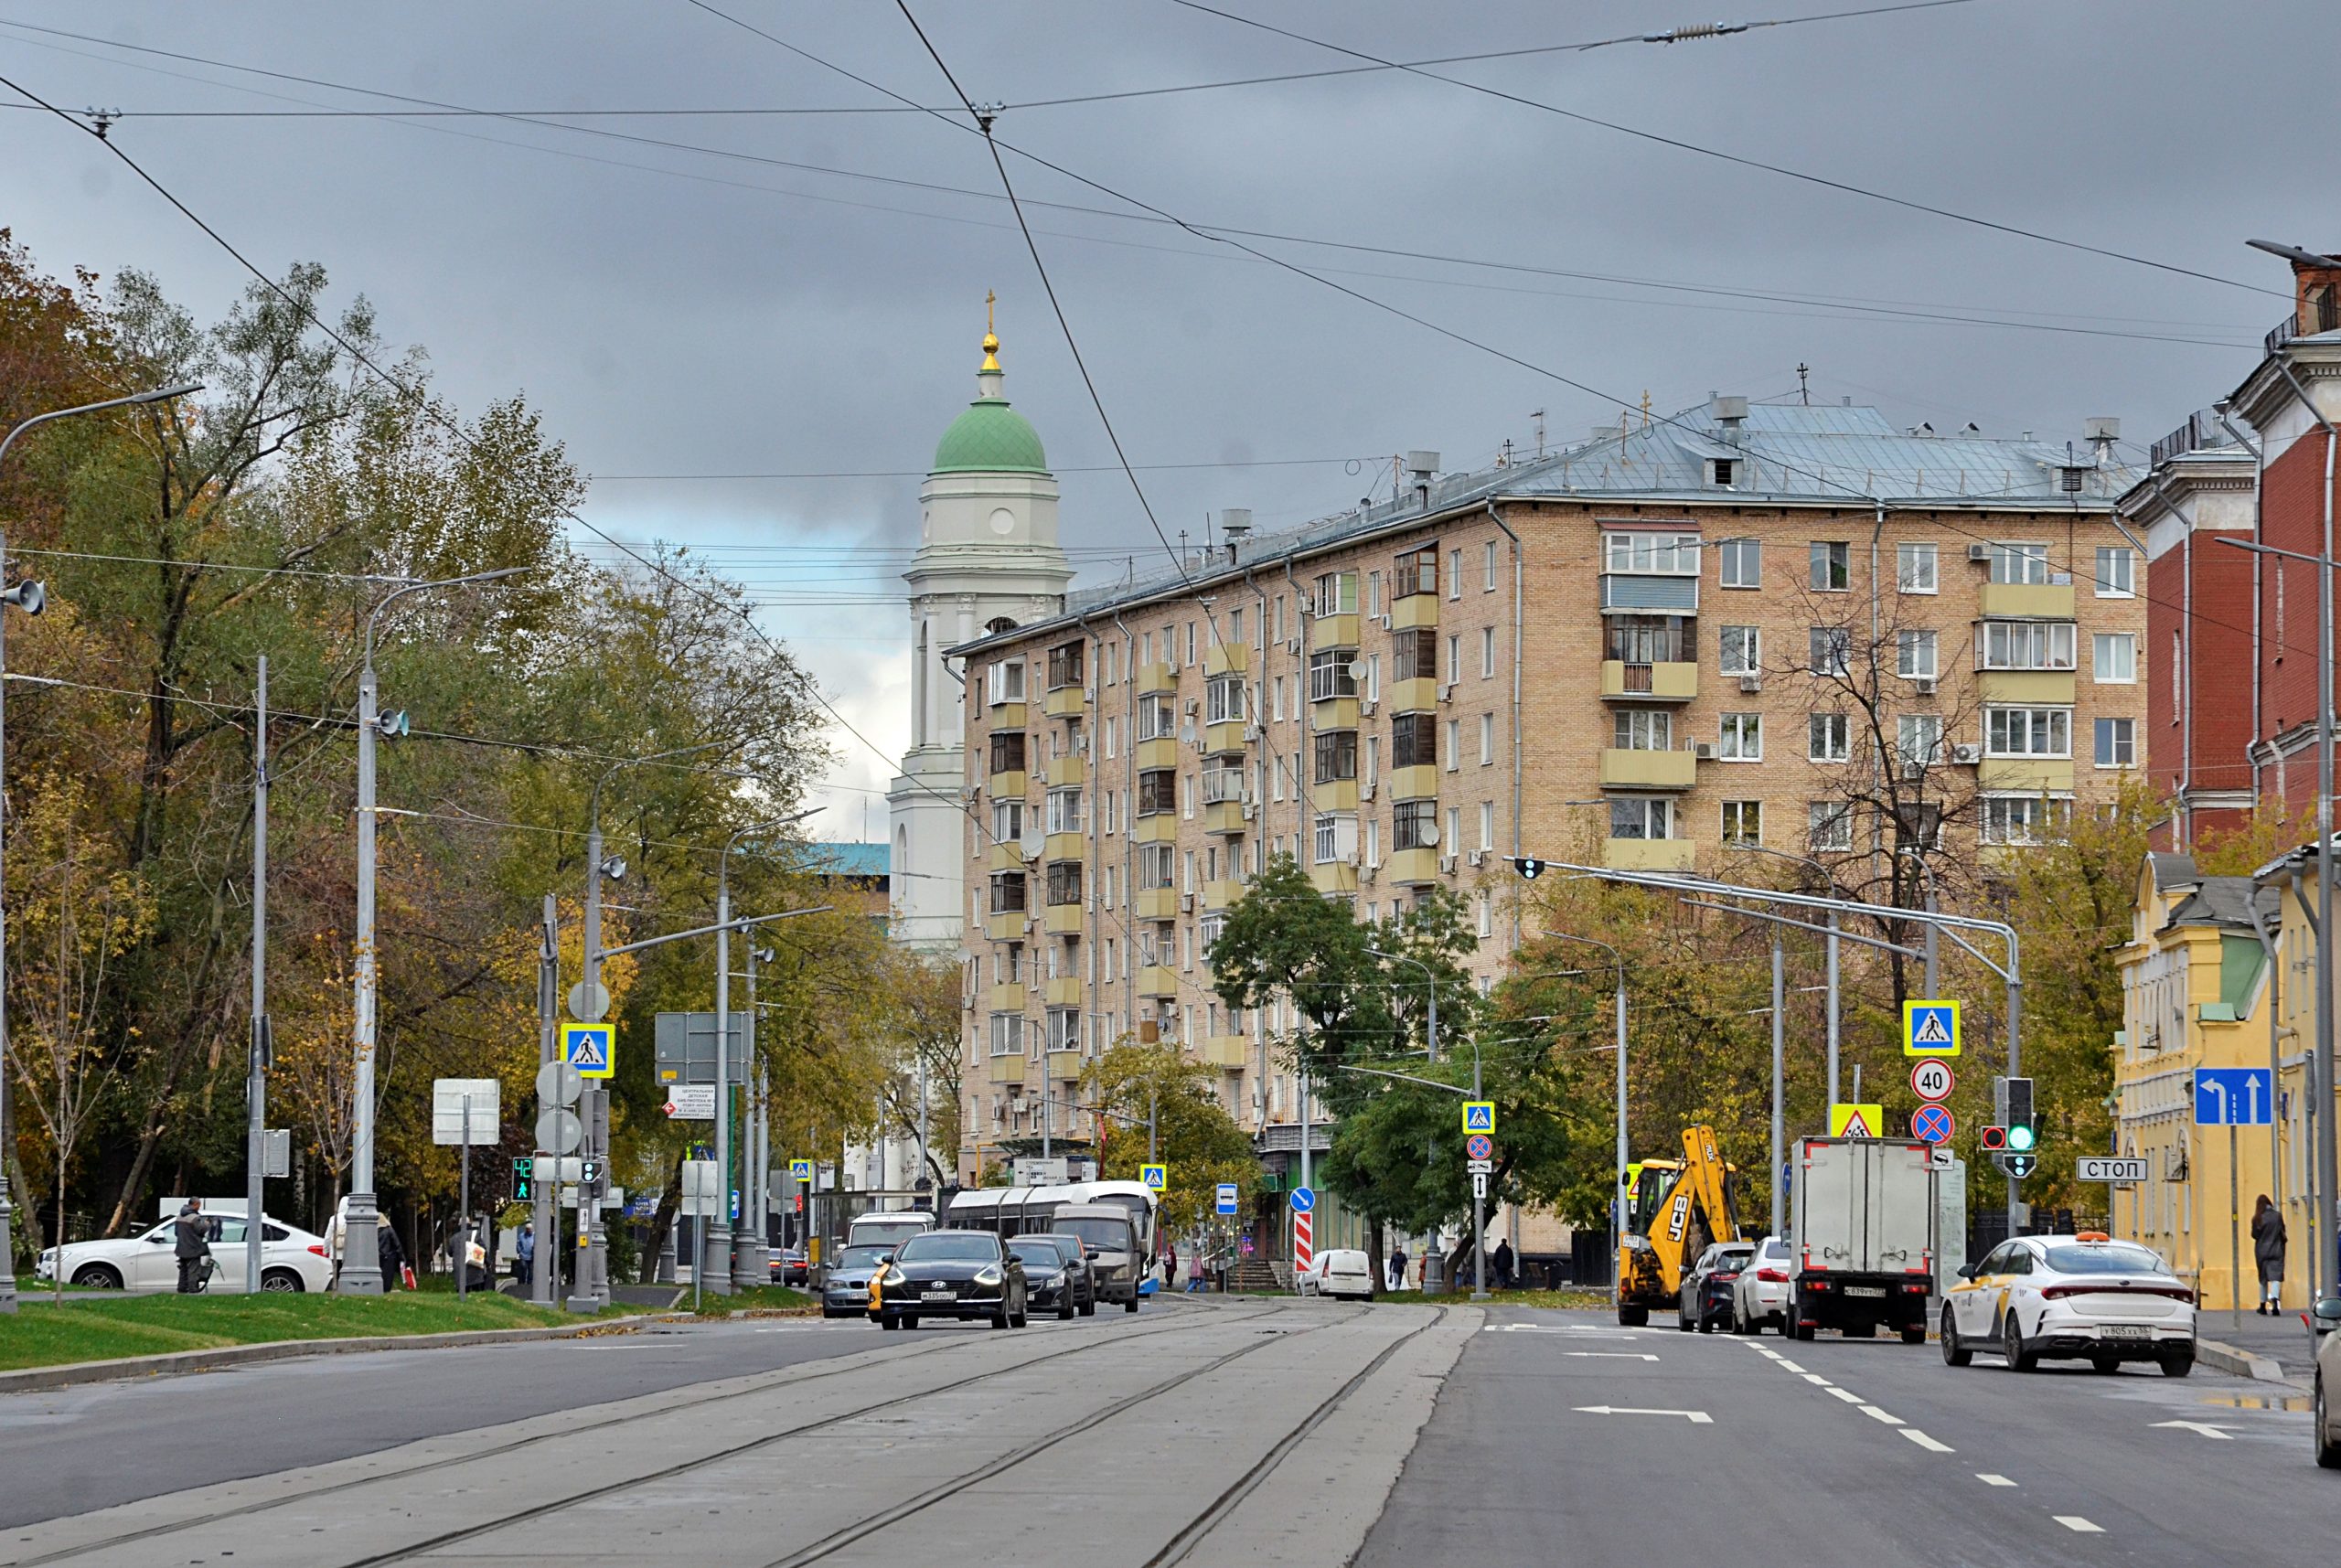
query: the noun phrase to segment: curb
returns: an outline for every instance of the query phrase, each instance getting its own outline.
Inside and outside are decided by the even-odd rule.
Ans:
[[[2306,1391],[2309,1385],[2289,1379],[2281,1364],[2267,1357],[2198,1337],[2197,1344],[2197,1359],[2210,1367],[2231,1375]]]
[[[610,1331],[631,1332],[644,1324],[671,1320],[665,1314],[646,1314],[583,1323],[525,1328],[454,1331],[434,1334],[275,1341],[66,1364],[0,1372],[0,1395],[55,1390],[90,1383],[183,1374],[252,1363],[311,1356],[347,1354],[387,1349],[454,1348],[589,1336]]]

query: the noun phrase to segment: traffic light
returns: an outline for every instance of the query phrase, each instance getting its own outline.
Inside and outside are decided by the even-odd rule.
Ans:
[[[2007,1149],[2007,1128],[2004,1125],[1995,1125],[1983,1126],[1980,1131],[1980,1146],[1983,1151],[1996,1155]]]
[[[1512,863],[1523,880],[1533,881],[1540,876],[1545,869],[1545,863],[1541,859],[1523,857],[1511,857]]]
[[[606,1191],[604,1182],[604,1163],[600,1158],[587,1157],[581,1160],[581,1183],[585,1192],[591,1196],[599,1197]]]
[[[2007,1147],[2013,1153],[2026,1154],[2036,1147],[2036,1136],[2034,1123],[2033,1080],[2028,1077],[2013,1077],[2005,1080],[2007,1109],[2004,1119],[2007,1131]]]
[[[1994,1163],[2010,1178],[2022,1179],[2031,1174],[2036,1168],[2036,1156],[2029,1153],[2004,1152],[1993,1155]]]
[[[512,1161],[513,1201],[530,1201],[532,1195],[533,1158],[515,1157]]]

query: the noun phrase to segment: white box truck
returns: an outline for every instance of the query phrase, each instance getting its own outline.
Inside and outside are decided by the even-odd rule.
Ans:
[[[1906,1343],[1924,1343],[1935,1289],[1935,1180],[1929,1144],[1898,1139],[1805,1137],[1798,1143],[1793,1183],[1792,1297],[1787,1320],[1795,1338],[1809,1339],[1821,1328],[1833,1328],[1854,1339],[1873,1337],[1881,1326],[1899,1333]]]

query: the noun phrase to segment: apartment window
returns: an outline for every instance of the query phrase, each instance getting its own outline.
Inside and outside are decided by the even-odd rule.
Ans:
[[[1237,802],[1245,798],[1245,773],[1240,758],[1224,758],[1207,762],[1202,775],[1203,798],[1206,805]]]
[[[1620,797],[1610,800],[1610,838],[1666,840],[1673,837],[1673,804],[1670,799],[1645,797]]]
[[[1760,714],[1750,712],[1727,712],[1720,715],[1719,736],[1716,755],[1720,760],[1738,762],[1760,762],[1762,755],[1762,719]]]
[[[1185,626],[1185,665],[1192,666],[1197,662],[1197,623],[1190,620]]]
[[[1399,715],[1393,720],[1392,746],[1392,765],[1394,769],[1435,765],[1438,760],[1435,716],[1418,713]]]
[[[1632,665],[1695,661],[1695,619],[1678,616],[1616,615],[1608,617],[1607,658]]]
[[[2094,634],[2093,638],[2092,673],[2095,682],[2101,684],[2134,684],[2136,680],[2136,638],[2134,634]]]
[[[1245,683],[1242,675],[1238,674],[1216,677],[1206,683],[1206,717],[1209,723],[1238,722],[1245,719]]]
[[[1495,715],[1491,712],[1481,715],[1479,729],[1479,752],[1480,765],[1492,765],[1495,760]]]
[[[1085,677],[1085,644],[1076,641],[1050,649],[1048,656],[1048,678],[1050,690],[1082,685]]]
[[[1366,682],[1363,696],[1366,700],[1378,701],[1381,695],[1381,678],[1382,655],[1378,653],[1367,655],[1366,663]]]
[[[1499,549],[1497,543],[1491,540],[1484,544],[1483,578],[1483,592],[1491,592],[1498,587]]]
[[[1352,614],[1357,613],[1357,574],[1352,571],[1321,573],[1314,581],[1315,613],[1320,615]]]
[[[1438,549],[1433,544],[1395,557],[1391,596],[1394,601],[1417,594],[1434,594],[1438,592]]]
[[[1320,815],[1314,819],[1312,837],[1313,861],[1318,865],[1332,863],[1342,858],[1337,817],[1328,815]]]
[[[1171,769],[1142,771],[1138,775],[1138,795],[1136,815],[1141,817],[1171,812],[1176,809],[1176,774]]]
[[[1436,822],[1437,803],[1429,800],[1398,802],[1394,808],[1393,848],[1396,851],[1434,847],[1439,839]]]
[[[1356,649],[1337,648],[1313,651],[1310,656],[1309,677],[1309,694],[1312,700],[1318,701],[1353,697],[1358,693],[1352,667],[1356,661]]]
[[[1459,601],[1461,592],[1461,581],[1463,573],[1463,552],[1459,548],[1449,550],[1448,557],[1448,599]]]
[[[1024,701],[1025,695],[1025,667],[1022,659],[997,661],[987,668],[989,701],[994,705]]]
[[[1362,852],[1363,863],[1369,867],[1378,867],[1382,860],[1380,821],[1374,817],[1367,817],[1363,824],[1363,843]]]
[[[1828,677],[1844,677],[1849,669],[1850,629],[1841,626],[1810,627],[1808,668],[1813,675]]]
[[[990,1053],[995,1057],[1021,1055],[1024,1051],[1024,1031],[1026,1020],[1021,1014],[993,1014],[990,1018]]]
[[[2036,757],[2067,758],[2071,756],[2070,737],[2071,709],[2065,708],[2022,708],[1996,707],[1985,709],[1986,755],[1994,757]]]
[[[1760,675],[1760,633],[1758,627],[1743,625],[1724,625],[1719,632],[1720,671],[1725,677]]]
[[[1897,631],[1897,674],[1906,678],[1918,679],[1935,679],[1938,675],[1938,642],[1936,631],[1929,630],[1906,630]]]
[[[1080,1031],[1081,1015],[1076,1008],[1053,1008],[1047,1011],[1047,1050],[1052,1052],[1078,1051],[1081,1045]]]
[[[1383,614],[1385,608],[1384,595],[1383,574],[1376,570],[1367,573],[1366,607],[1367,615],[1377,616]]]
[[[1361,778],[1366,788],[1372,788],[1378,781],[1380,771],[1380,737],[1367,734],[1363,740]]]
[[[1053,834],[1082,832],[1084,825],[1083,792],[1078,789],[1059,789],[1049,792],[1047,798],[1047,831]]]
[[[1808,760],[1817,763],[1840,763],[1847,761],[1850,755],[1850,717],[1843,713],[1814,713],[1809,716]]]
[[[1357,776],[1358,736],[1355,731],[1339,731],[1318,733],[1314,738],[1314,781],[1319,784],[1352,780]]]
[[[1147,844],[1138,847],[1137,886],[1141,891],[1170,889],[1174,884],[1177,860],[1175,847],[1166,844]]]
[[[1461,841],[1461,815],[1459,806],[1450,806],[1446,809],[1442,843],[1446,852],[1451,855],[1459,852]]]
[[[989,913],[996,914],[1023,912],[1027,907],[1026,876],[1021,872],[996,872],[991,875]]]
[[[1448,635],[1446,648],[1445,681],[1449,684],[1459,682],[1461,673],[1460,634]]]
[[[1761,803],[1754,800],[1726,800],[1721,803],[1721,830],[1723,841],[1728,844],[1757,844],[1761,842]]]
[[[1076,860],[1053,862],[1046,868],[1046,901],[1053,906],[1078,905],[1083,900],[1083,863]]]
[[[1620,709],[1613,715],[1613,745],[1615,749],[1642,751],[1665,751],[1673,748],[1672,713],[1665,709]]]
[[[1232,644],[1241,645],[1245,640],[1244,635],[1245,613],[1244,608],[1236,607],[1229,612],[1226,641]]]
[[[2171,640],[2171,672],[2169,688],[2173,694],[2172,722],[2174,726],[2179,724],[2187,701],[2183,637],[2181,630],[2173,629]],[[2282,645],[2280,635],[2277,645],[2280,649]],[[2281,652],[2276,660],[2281,663]],[[2281,585],[2281,561],[2279,576]]]
[[[1990,545],[1989,579],[1994,584],[2046,585],[2049,581],[2048,547],[2046,542],[2000,542]]]
[[[2076,630],[2074,623],[2059,621],[1988,621],[1982,627],[1982,668],[1992,669],[2069,671],[2075,668]]]
[[[1494,801],[1483,801],[1479,806],[1479,837],[1478,847],[1483,851],[1493,848],[1495,842],[1496,806]]]
[[[1809,847],[1815,851],[1850,851],[1853,842],[1851,805],[1837,801],[1815,801],[1809,805]]]
[[[1191,819],[1193,815],[1198,792],[1196,788],[1196,774],[1181,774],[1179,782],[1181,816]]]
[[[1756,589],[1761,586],[1761,542],[1751,539],[1730,539],[1720,542],[1720,586],[1726,588]]]
[[[2100,598],[2128,598],[2135,596],[2135,551],[2126,547],[2100,547],[2095,549],[2094,595]]]
[[[1481,678],[1491,678],[1496,674],[1497,652],[1496,629],[1491,626],[1481,629],[1480,639],[1480,659]]]
[[[1284,701],[1285,680],[1283,677],[1276,677],[1268,685],[1270,699],[1270,717],[1273,721],[1280,722],[1285,719]],[[1296,713],[1299,705],[1296,701]]]
[[[1812,541],[1810,546],[1810,586],[1816,592],[1843,592],[1849,588],[1849,544],[1842,541]]]
[[[1699,572],[1701,537],[1696,533],[1649,532],[1613,529],[1604,532],[1605,571],[1610,573],[1640,575],[1695,575]]]
[[[995,843],[1014,843],[1022,837],[1025,816],[1025,802],[1022,798],[1011,797],[994,800],[992,814],[992,836]]]
[[[1136,706],[1136,739],[1141,741],[1175,736],[1177,727],[1175,702],[1168,694],[1150,694],[1138,699]]]
[[[1940,714],[1901,715],[1897,721],[1897,751],[1899,761],[1906,771],[1931,766],[1940,762],[1942,722]]]
[[[2094,720],[2095,763],[2098,767],[2131,767],[2135,765],[2134,720],[2128,718],[2100,718]]]
[[[1905,542],[1897,546],[1897,590],[1905,593],[1932,594],[1939,592],[1939,547],[1933,542]]]
[[[1983,801],[1980,837],[1985,844],[2034,845],[2061,827],[2069,811],[2069,802],[2036,796],[1986,797]]]
[[[1896,849],[1900,854],[1930,854],[1939,848],[1943,807],[1936,803],[1902,803],[1895,807]]]
[[[1445,724],[1444,748],[1446,758],[1446,771],[1458,771],[1462,752],[1459,720],[1448,720]]]
[[[1427,628],[1395,633],[1392,638],[1393,646],[1394,679],[1399,681],[1417,678],[1437,679],[1437,634]]]
[[[1022,772],[1025,768],[1026,752],[1026,737],[1022,731],[994,732],[989,739],[989,772],[994,774]]]
[[[1116,719],[1109,716],[1104,720],[1102,728],[1103,741],[1103,757],[1107,760],[1113,760],[1117,754],[1117,724]]]
[[[1106,835],[1113,835],[1118,831],[1118,796],[1117,792],[1106,791],[1101,794],[1101,806],[1099,827],[1100,832]]]

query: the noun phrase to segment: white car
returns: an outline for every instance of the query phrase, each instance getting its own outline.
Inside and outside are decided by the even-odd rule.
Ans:
[[[1370,1300],[1374,1296],[1374,1284],[1367,1254],[1363,1251],[1352,1249],[1329,1249],[1316,1253],[1311,1269],[1302,1275],[1299,1286],[1303,1294],[1320,1294],[1327,1296]]]
[[[1791,1292],[1790,1257],[1786,1239],[1776,1236],[1760,1241],[1751,1260],[1742,1267],[1733,1285],[1732,1331],[1746,1335],[1759,1334],[1767,1325],[1782,1329]]]
[[[86,1287],[146,1292],[176,1290],[177,1277],[174,1220],[168,1220],[134,1237],[69,1243],[63,1248],[66,1283]],[[331,1267],[325,1239],[262,1216],[262,1289],[282,1292],[323,1292],[330,1284]],[[245,1220],[241,1213],[209,1216],[219,1230],[210,1247],[219,1270],[210,1285],[214,1292],[241,1291],[244,1275]],[[40,1253],[35,1273],[43,1280],[56,1277],[58,1249],[50,1248]]]
[[[1944,1360],[1953,1367],[1966,1366],[1977,1349],[1998,1353],[2011,1371],[2032,1371],[2041,1359],[2088,1360],[2100,1372],[2113,1372],[2126,1360],[2155,1360],[2167,1376],[2185,1377],[2195,1364],[2197,1331],[2194,1292],[2149,1248],[2095,1232],[2015,1238],[1960,1272],[1962,1282],[1947,1292],[1940,1319]]]

